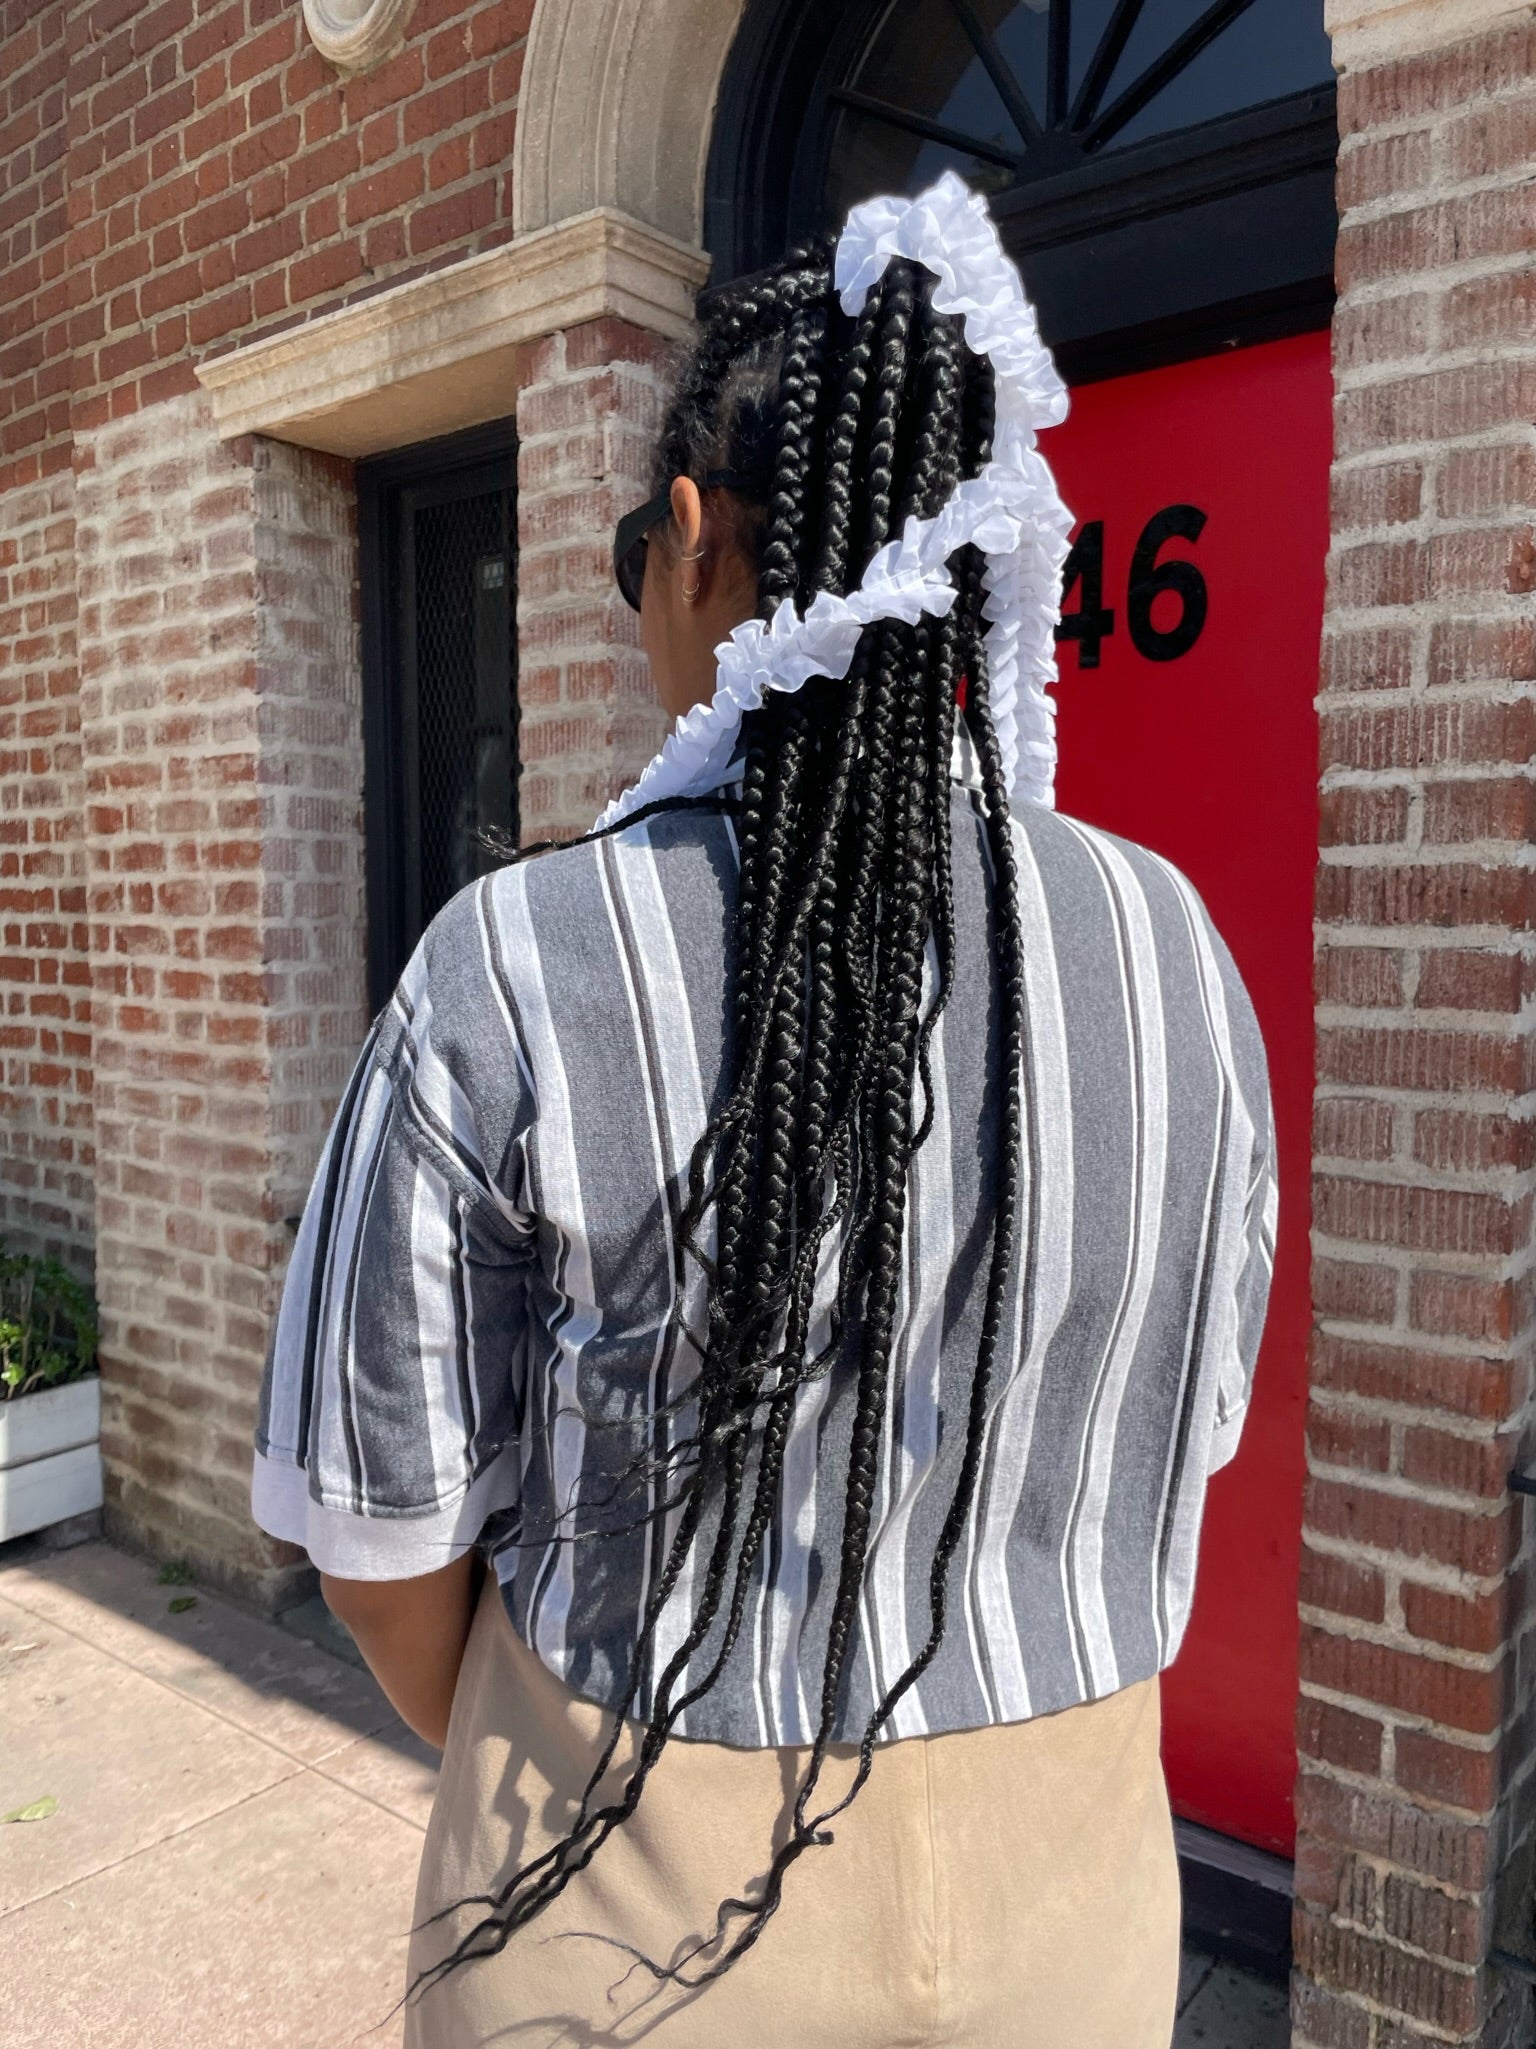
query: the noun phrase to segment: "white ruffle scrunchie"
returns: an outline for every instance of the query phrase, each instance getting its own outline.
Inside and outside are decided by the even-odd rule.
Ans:
[[[770,623],[746,620],[717,648],[718,682],[714,697],[680,716],[660,752],[596,822],[602,829],[661,799],[702,794],[719,786],[734,756],[742,718],[772,690],[797,691],[811,676],[846,678],[863,628],[879,619],[914,624],[921,614],[946,615],[959,594],[945,564],[967,542],[984,552],[985,617],[991,709],[1006,776],[1015,796],[1051,805],[1056,757],[1054,707],[1046,693],[1056,674],[1054,630],[1060,615],[1060,584],[1072,521],[1036,443],[1037,432],[1066,418],[1067,393],[1046,350],[1016,267],[1004,252],[983,199],[948,172],[912,202],[883,196],[853,208],[835,251],[834,280],[844,311],[854,318],[892,257],[903,257],[935,273],[934,307],[962,318],[967,346],[991,359],[997,384],[993,457],[975,478],[961,483],[933,519],[914,518],[872,558],[860,586],[845,597],[820,592],[801,615],[791,601],[781,605]]]

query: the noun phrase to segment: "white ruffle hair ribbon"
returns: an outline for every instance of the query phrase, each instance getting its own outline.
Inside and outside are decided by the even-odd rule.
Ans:
[[[975,544],[985,553],[984,606],[991,709],[1006,777],[1014,797],[1052,806],[1056,755],[1054,707],[1046,692],[1056,678],[1055,635],[1071,519],[1036,443],[1038,431],[1065,419],[1068,401],[1014,264],[1005,254],[984,201],[950,171],[915,199],[877,197],[854,208],[837,243],[833,277],[844,312],[855,318],[893,256],[904,258],[934,273],[933,305],[962,319],[967,346],[992,361],[997,386],[993,456],[974,479],[961,482],[934,518],[909,518],[901,534],[875,553],[858,588],[844,597],[819,592],[801,616],[792,600],[781,604],[770,623],[748,619],[717,647],[718,683],[713,698],[680,716],[660,752],[596,822],[603,829],[661,799],[703,794],[720,786],[734,757],[741,721],[771,690],[798,691],[810,677],[846,678],[861,631],[872,622],[946,615],[959,594],[946,562],[963,544]]]

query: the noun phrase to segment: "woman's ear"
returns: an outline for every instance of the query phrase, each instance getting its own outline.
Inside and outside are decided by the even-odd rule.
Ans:
[[[698,486],[692,478],[680,475],[674,478],[670,493],[671,509],[681,538],[682,552],[691,554],[699,548],[702,529],[702,502]]]

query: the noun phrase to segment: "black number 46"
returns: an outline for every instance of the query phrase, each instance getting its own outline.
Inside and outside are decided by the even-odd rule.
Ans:
[[[1126,622],[1135,649],[1148,660],[1166,663],[1187,653],[1197,641],[1207,618],[1208,594],[1203,574],[1195,564],[1181,558],[1158,562],[1159,551],[1172,539],[1198,540],[1207,521],[1206,512],[1191,504],[1175,504],[1158,511],[1145,525],[1133,551],[1126,598]],[[1063,566],[1063,604],[1079,589],[1078,610],[1063,616],[1056,628],[1057,642],[1077,641],[1081,669],[1098,668],[1102,641],[1114,633],[1116,613],[1104,605],[1104,521],[1086,522]],[[1175,625],[1162,630],[1153,625],[1152,608],[1156,597],[1171,592],[1180,600],[1180,615]]]

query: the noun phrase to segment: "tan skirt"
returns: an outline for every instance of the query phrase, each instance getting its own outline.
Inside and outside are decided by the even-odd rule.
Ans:
[[[692,1993],[661,1987],[602,1936],[671,1963],[714,1928],[717,1904],[756,1888],[771,1844],[785,1840],[804,1749],[744,1750],[700,1741],[670,1741],[650,1776],[638,1808],[552,1906],[494,1958],[458,1967],[407,2007],[405,2049],[480,2049],[487,2044],[592,2049],[636,2042],[663,2049],[1168,2049],[1178,1971],[1179,1891],[1169,1810],[1159,1756],[1159,1691],[1152,1680],[1093,1704],[1029,1722],[884,1744],[863,1792],[833,1826],[835,1843],[805,1853],[789,1871],[781,1905],[756,1944],[722,1978]],[[441,1956],[478,1916],[461,1910],[426,1928],[426,1917],[497,1884],[563,1834],[607,1730],[605,1712],[572,1694],[517,1638],[495,1585],[487,1585],[478,1607],[458,1688],[418,1885],[410,1978]],[[854,1748],[836,1746],[822,1780],[825,1807],[847,1787]],[[640,1731],[628,1727],[611,1779],[617,1792]]]

